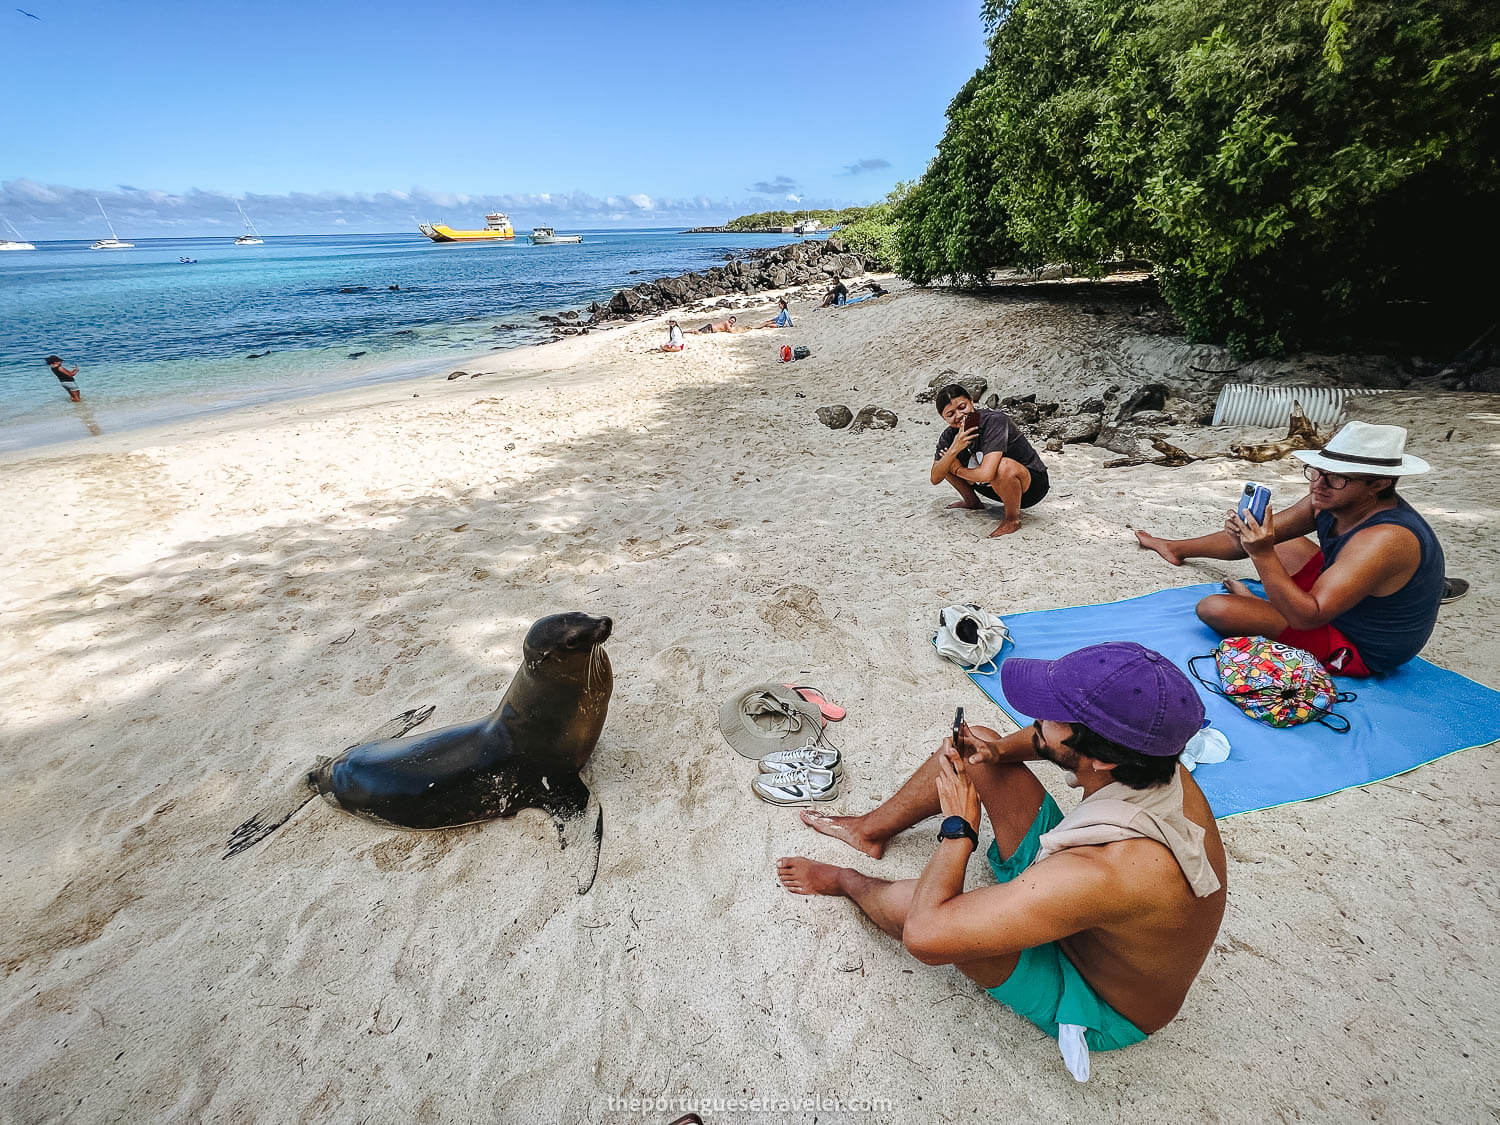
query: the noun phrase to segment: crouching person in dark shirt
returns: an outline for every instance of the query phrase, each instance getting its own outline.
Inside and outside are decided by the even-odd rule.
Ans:
[[[1049,483],[1046,466],[1014,421],[1002,411],[978,408],[964,388],[956,384],[943,387],[935,397],[936,408],[948,427],[939,438],[929,479],[935,486],[947,480],[962,497],[948,507],[981,510],[984,497],[1003,505],[1004,520],[989,534],[993,537],[1009,534],[1020,528],[1022,510],[1032,507],[1047,494]]]

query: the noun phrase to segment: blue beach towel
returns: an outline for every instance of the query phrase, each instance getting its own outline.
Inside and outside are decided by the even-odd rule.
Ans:
[[[1335,678],[1339,689],[1357,692],[1358,700],[1336,707],[1351,723],[1350,733],[1340,734],[1314,723],[1279,730],[1250,719],[1233,704],[1199,686],[1209,721],[1229,739],[1232,749],[1227,762],[1199,765],[1194,775],[1218,818],[1305,800],[1391,777],[1439,758],[1500,739],[1500,693],[1419,658],[1383,678]],[[1117,602],[1013,614],[1003,618],[1013,641],[1003,649],[1002,661],[1013,656],[1050,659],[1091,644],[1128,638],[1162,653],[1186,672],[1188,658],[1211,652],[1220,638],[1193,613],[1196,603],[1207,594],[1223,591],[1219,583],[1208,583],[1166,590]],[[1032,722],[1005,701],[998,672],[969,675],[976,685],[1022,727]]]

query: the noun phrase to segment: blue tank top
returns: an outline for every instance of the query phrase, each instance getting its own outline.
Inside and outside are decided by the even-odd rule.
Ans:
[[[1377,513],[1344,535],[1333,535],[1334,516],[1327,512],[1316,513],[1316,529],[1326,568],[1332,566],[1344,544],[1359,531],[1381,524],[1394,524],[1410,531],[1420,543],[1420,563],[1412,578],[1401,589],[1387,596],[1368,596],[1331,622],[1352,641],[1370,671],[1385,674],[1417,655],[1429,639],[1436,623],[1445,581],[1445,560],[1436,535],[1424,519],[1403,499],[1397,498],[1397,507]]]

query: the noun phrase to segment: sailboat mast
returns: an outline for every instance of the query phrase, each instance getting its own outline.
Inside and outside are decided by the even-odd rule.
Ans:
[[[111,239],[117,241],[118,237],[106,212],[102,206],[102,202],[96,196],[96,205],[100,208],[101,214],[105,219],[111,235]]]
[[[241,215],[247,230],[250,234],[256,237],[260,237],[258,231],[244,210],[242,205],[237,202],[236,206]]]

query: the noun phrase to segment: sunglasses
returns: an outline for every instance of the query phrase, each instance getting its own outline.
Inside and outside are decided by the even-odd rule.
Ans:
[[[1305,465],[1303,472],[1305,479],[1312,483],[1317,483],[1321,481],[1329,490],[1338,491],[1344,489],[1353,478],[1338,474],[1327,472],[1312,465]]]
[[[1326,487],[1337,492],[1345,487],[1349,486],[1349,481],[1356,480],[1368,481],[1375,480],[1380,480],[1380,477],[1348,477],[1340,472],[1329,472],[1316,465],[1305,465],[1302,469],[1302,474],[1315,484],[1322,480]]]

